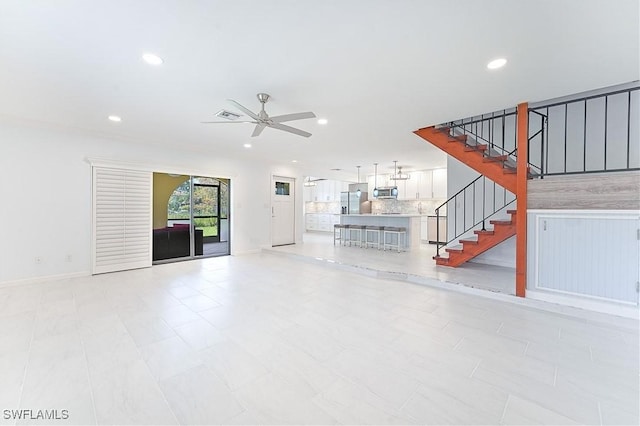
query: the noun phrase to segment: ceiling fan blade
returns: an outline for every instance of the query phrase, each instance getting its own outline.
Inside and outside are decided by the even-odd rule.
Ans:
[[[231,103],[246,114],[252,118],[256,120],[259,120],[259,116],[248,109],[242,105],[235,101],[230,99],[226,100]]]
[[[266,126],[266,124],[262,123],[258,123],[254,129],[253,133],[252,133],[251,137],[256,137],[260,135]]]
[[[295,128],[282,124],[278,123],[274,123],[269,125],[269,127],[270,127],[281,130],[299,135],[305,137],[310,137],[311,133]]]
[[[314,118],[317,116],[312,112],[304,112],[300,113],[295,113],[276,116],[270,118],[273,122],[280,123],[288,121],[298,120],[303,119]]]
[[[209,122],[201,122],[199,123],[206,124],[226,124],[245,123],[252,123],[257,124],[257,122],[255,121],[213,121]]]

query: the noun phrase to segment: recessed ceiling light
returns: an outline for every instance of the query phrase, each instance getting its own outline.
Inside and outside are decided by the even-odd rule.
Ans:
[[[318,123],[319,124],[324,125],[328,123],[328,120],[324,118],[322,118],[317,121]]]
[[[507,62],[508,61],[504,58],[500,58],[493,60],[487,64],[487,68],[490,69],[497,69],[503,67]]]
[[[292,160],[292,163],[297,163],[297,160]]]
[[[251,144],[247,143],[243,145],[245,148],[251,148],[252,146]]]
[[[156,55],[151,53],[146,53],[142,55],[143,60],[149,64],[152,65],[160,65],[163,63],[163,59]]]
[[[120,122],[122,121],[121,117],[113,115],[111,115],[107,118],[111,121],[116,122]]]

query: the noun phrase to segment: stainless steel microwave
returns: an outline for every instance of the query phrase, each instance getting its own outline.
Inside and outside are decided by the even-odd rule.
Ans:
[[[398,192],[398,190],[396,186],[391,186],[393,187],[379,187],[376,189],[374,189],[374,197],[380,199],[385,199],[393,198],[393,199],[397,198]]]

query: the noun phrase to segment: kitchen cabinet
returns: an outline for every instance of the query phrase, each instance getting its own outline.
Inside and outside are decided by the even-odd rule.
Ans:
[[[303,200],[304,202],[308,202],[315,201],[315,186],[304,186],[303,189]]]
[[[309,213],[305,215],[305,230],[310,231],[332,232],[334,225],[340,223],[340,214],[318,213]]]
[[[398,189],[398,199],[409,200],[415,200],[418,195],[418,187],[417,183],[420,172],[411,172],[411,178],[406,180],[400,180],[394,181]]]
[[[317,214],[306,214],[305,217],[305,229],[308,231],[314,231],[319,229],[318,216]]]
[[[321,180],[316,182],[314,201],[321,202],[328,201],[327,196],[329,192],[328,187],[328,181],[324,180]]]
[[[428,217],[426,216],[422,216],[421,219],[421,241],[426,242],[428,242]]]
[[[426,170],[418,173],[416,177],[417,191],[416,189],[418,199],[428,199],[433,198],[432,175],[432,170]]]
[[[348,182],[337,181],[333,180],[320,180],[316,182],[316,186],[312,187],[314,190],[309,201],[324,202],[340,202],[340,192],[344,192],[348,191]]]
[[[432,174],[433,184],[433,198],[447,199],[447,169],[435,169]]]

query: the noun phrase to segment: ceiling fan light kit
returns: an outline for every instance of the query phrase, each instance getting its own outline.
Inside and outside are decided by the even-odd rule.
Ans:
[[[226,100],[253,120],[237,120],[240,115],[224,110],[219,111],[216,115],[217,116],[231,121],[202,122],[206,124],[252,123],[256,125],[253,132],[250,136],[255,137],[259,136],[266,127],[268,127],[306,137],[310,137],[312,133],[283,124],[284,122],[312,118],[317,116],[312,112],[293,113],[270,117],[265,110],[265,104],[270,99],[270,95],[265,93],[258,93],[257,97],[261,105],[261,109],[259,113],[255,113],[234,100]]]

